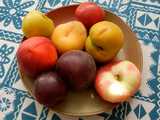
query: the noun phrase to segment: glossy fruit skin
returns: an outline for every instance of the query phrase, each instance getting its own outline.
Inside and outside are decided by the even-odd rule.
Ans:
[[[95,83],[95,88],[100,97],[105,100],[112,103],[118,103],[123,102],[127,100],[133,95],[136,93],[140,86],[141,82],[141,74],[137,67],[131,62],[126,60],[122,60],[124,61],[115,61],[105,65],[106,66],[101,67],[97,72]]]
[[[55,27],[55,26],[52,20],[40,12],[35,10],[31,11],[24,17],[24,18],[22,22],[22,30],[25,36],[25,37],[29,38],[30,37],[37,36],[41,36],[50,37]]]
[[[85,3],[81,3],[77,8],[75,12],[75,15],[77,19],[83,23],[86,27],[88,29],[93,25],[96,23],[101,21],[104,20],[105,16],[105,13],[103,9],[95,3],[91,2],[83,2]]]
[[[115,57],[119,51],[123,46],[124,42],[124,36],[123,32],[119,26],[114,23],[113,23],[109,21],[102,21],[97,23],[92,26],[89,32],[89,35],[86,41],[85,46],[87,52],[92,55],[97,62],[105,62],[109,61]]]
[[[85,41],[87,37],[87,34],[86,30],[84,26],[81,22],[77,21],[72,21],[62,24],[58,25],[55,29],[52,35],[52,41],[56,47],[59,53],[62,54],[68,51],[73,50],[81,50],[83,49],[85,45]]]
[[[48,107],[53,107],[58,104],[62,102],[65,98],[67,94],[67,88],[63,81],[61,79],[56,72],[46,72],[48,73],[44,73],[39,76],[36,80],[34,84],[34,94],[36,98],[37,101],[42,104]]]
[[[45,71],[47,71],[53,68],[56,63],[57,59],[57,54],[56,49],[52,43],[51,40],[45,37],[40,36],[38,37],[32,37],[27,39],[21,43],[17,51],[17,58],[18,64],[21,70],[27,75],[31,77],[35,77],[39,74]]]
[[[76,91],[82,90],[90,86],[94,82],[96,73],[96,66],[93,58],[88,53],[78,50],[74,50],[67,52],[62,55],[57,62],[56,69],[57,67],[58,74],[62,77],[65,82],[69,84],[69,85],[72,90],[78,90]]]

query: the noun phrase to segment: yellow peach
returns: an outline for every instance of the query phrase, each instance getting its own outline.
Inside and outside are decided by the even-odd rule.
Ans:
[[[124,36],[122,31],[119,26],[111,22],[107,21],[101,21],[103,22],[99,22],[92,26],[89,33],[89,36],[86,41],[85,48],[86,46],[86,51],[92,55],[95,59],[96,61],[101,62],[105,62],[112,59],[114,57],[115,57],[118,52],[122,47],[124,42]]]
[[[70,50],[79,50],[83,49],[85,45],[85,41],[87,37],[87,34],[86,29],[82,23],[78,21],[72,21],[62,24],[58,25],[55,29],[53,33],[51,39],[52,37],[52,41],[56,47],[58,49],[59,53],[63,53]]]
[[[38,11],[34,10],[32,11],[30,11],[24,18],[22,22],[22,30],[24,34],[27,38],[34,36],[44,36],[49,37],[51,36],[53,31],[55,27],[53,21],[42,13]]]

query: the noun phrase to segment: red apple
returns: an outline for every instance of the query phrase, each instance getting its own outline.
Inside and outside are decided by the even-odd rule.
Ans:
[[[99,70],[97,73],[96,79],[95,82],[95,86],[96,90],[101,97],[105,100],[114,103],[116,103],[125,101],[130,97],[137,91],[140,86],[141,76],[140,72],[138,69],[132,62],[126,60],[124,61],[118,61],[111,63],[108,64],[99,69]]]
[[[95,3],[91,2],[86,2],[82,3],[76,8],[75,15],[77,19],[83,23],[86,27],[86,28],[90,29],[89,28],[96,23],[101,21],[104,20],[105,14],[104,10],[99,6]]]
[[[55,65],[57,58],[57,54],[56,49],[52,43],[48,38],[44,37],[32,37],[30,38],[29,38],[20,44],[19,48],[17,52],[17,57],[18,63],[20,67],[20,69],[24,72],[29,76],[34,77],[39,74],[50,69]]]

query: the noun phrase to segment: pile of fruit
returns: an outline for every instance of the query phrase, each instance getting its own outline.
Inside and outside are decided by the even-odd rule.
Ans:
[[[24,18],[22,24],[22,29],[26,39],[21,43],[17,52],[17,58],[19,67],[21,72],[26,73],[24,74],[34,79],[33,83],[34,85],[34,95],[38,102],[49,107],[52,107],[57,104],[64,100],[69,90],[80,92],[91,87],[96,89],[98,95],[104,100],[114,103],[122,102],[126,100],[130,97],[136,92],[140,85],[140,73],[138,69],[132,62],[125,60],[116,60],[114,59],[119,51],[123,47],[124,41],[124,36],[123,32],[119,26],[109,21],[105,20],[105,13],[103,9],[94,3],[86,2],[87,3],[82,3],[76,8],[75,13],[76,20],[71,21],[55,26],[54,22],[44,14],[37,11],[32,11],[27,14]]]

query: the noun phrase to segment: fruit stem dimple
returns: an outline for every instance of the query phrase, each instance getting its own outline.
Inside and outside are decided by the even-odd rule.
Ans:
[[[115,74],[115,79],[119,81],[121,81],[122,80],[120,75],[118,73],[116,76]]]
[[[101,30],[98,35],[102,35],[105,31],[107,31],[108,28],[105,28]]]
[[[72,31],[73,33],[74,28],[73,24],[70,29],[66,31],[65,35],[63,36],[68,37],[69,36]]]
[[[103,48],[99,46],[95,46],[100,50],[103,50]]]
[[[95,46],[98,50],[102,50],[103,52],[104,49],[102,47],[98,46],[93,42],[92,43],[92,39],[91,41],[93,46]]]

